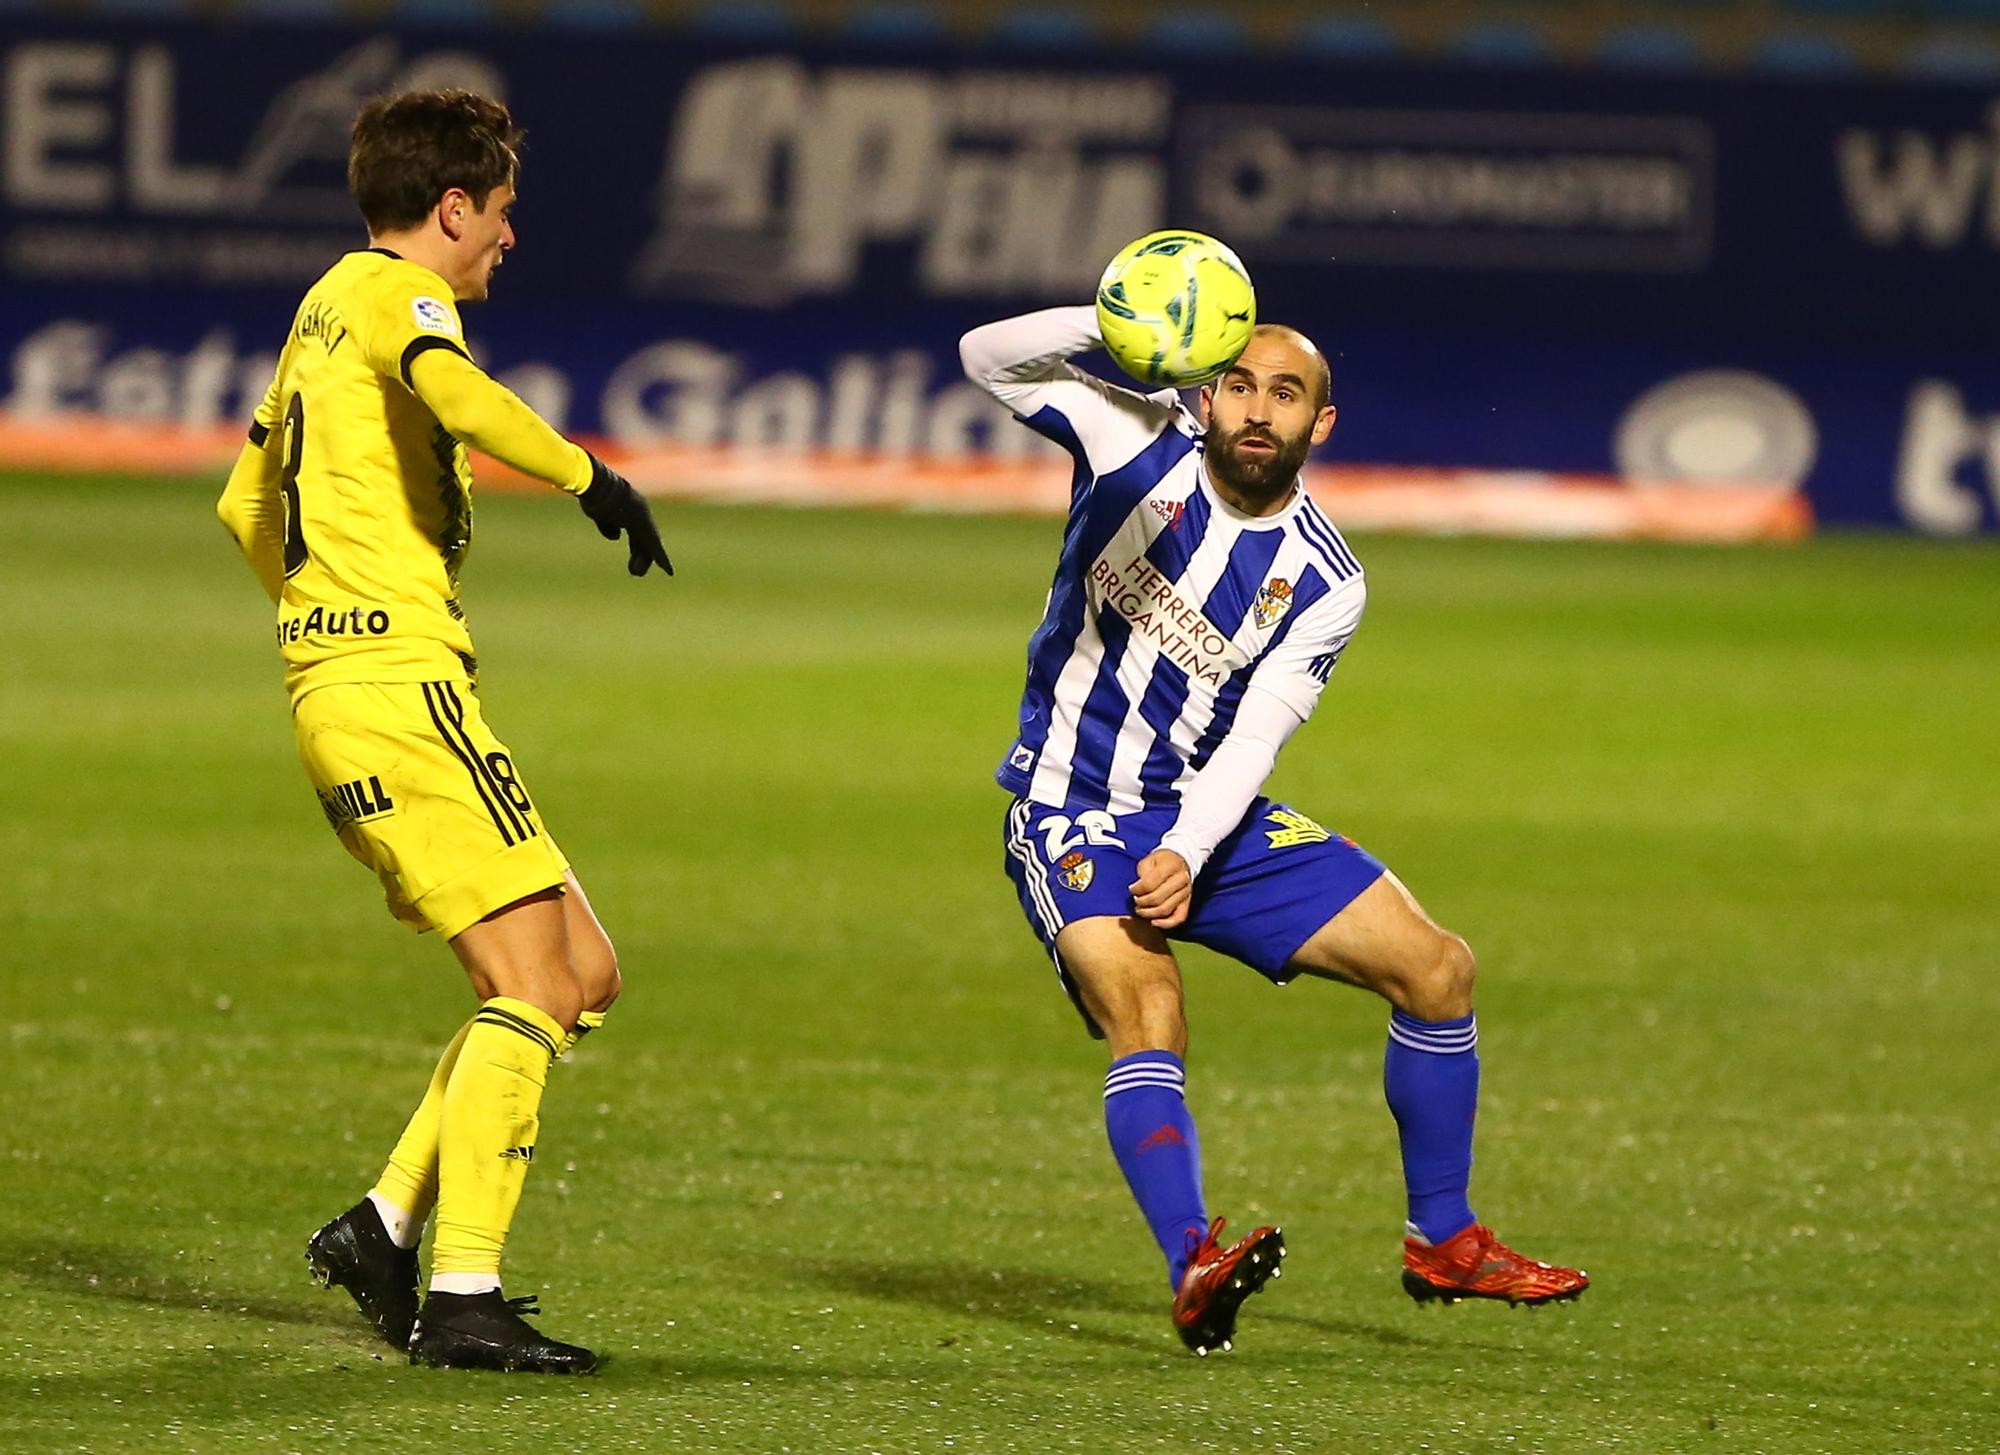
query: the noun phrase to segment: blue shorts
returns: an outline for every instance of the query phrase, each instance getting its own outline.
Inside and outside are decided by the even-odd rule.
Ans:
[[[1195,943],[1237,959],[1280,985],[1294,977],[1286,967],[1299,948],[1382,874],[1385,866],[1351,840],[1331,832],[1290,807],[1259,796],[1239,825],[1220,842],[1195,884],[1187,919],[1167,938]],[[1073,814],[1017,798],[1005,815],[1006,866],[1025,914],[1081,1012],[1079,994],[1055,950],[1055,938],[1068,923],[1095,916],[1130,917],[1134,912],[1130,890],[1139,862],[1154,850],[1179,813],[1173,807],[1117,816],[1097,809]]]

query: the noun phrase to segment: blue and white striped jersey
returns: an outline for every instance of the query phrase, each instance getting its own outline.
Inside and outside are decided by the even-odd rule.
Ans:
[[[1362,612],[1366,595],[1362,569],[1336,529],[1300,488],[1276,514],[1250,517],[1226,504],[1207,477],[1201,454],[1202,425],[1171,389],[1145,395],[1107,383],[1069,364],[1069,356],[1100,345],[1093,309],[1052,309],[976,329],[961,344],[967,373],[1040,433],[1062,445],[1074,460],[1071,507],[1044,617],[1031,639],[1018,736],[996,775],[1002,787],[1038,803],[1119,814],[1176,805],[1232,730],[1250,694],[1267,693],[1290,710],[1292,727],[1309,717]]]

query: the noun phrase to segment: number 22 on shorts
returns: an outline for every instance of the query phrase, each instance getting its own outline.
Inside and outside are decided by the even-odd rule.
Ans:
[[[1103,810],[1086,810],[1073,818],[1058,814],[1044,816],[1035,824],[1035,830],[1043,836],[1045,853],[1049,862],[1054,863],[1078,846],[1125,848],[1125,844],[1117,835],[1117,825],[1114,816]]]

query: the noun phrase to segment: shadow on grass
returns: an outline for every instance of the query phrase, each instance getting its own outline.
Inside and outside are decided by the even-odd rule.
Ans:
[[[1177,1352],[1157,1339],[1106,1330],[1070,1317],[1079,1311],[1144,1319],[1163,1319],[1167,1311],[1167,1298],[1148,1299],[1135,1289],[1029,1271],[970,1264],[883,1264],[852,1260],[793,1260],[788,1265],[792,1275],[848,1294],[922,1306],[952,1315],[995,1320],[1037,1332],[1150,1354]],[[1307,1329],[1343,1342],[1366,1341],[1391,1349],[1454,1349],[1500,1351],[1507,1346],[1413,1334],[1386,1324],[1288,1312],[1267,1294],[1245,1307],[1245,1326],[1276,1325]]]
[[[260,1323],[292,1325],[350,1332],[366,1341],[367,1331],[343,1293],[318,1300],[279,1301],[221,1287],[200,1274],[201,1264],[172,1259],[148,1266],[134,1251],[95,1245],[68,1245],[8,1240],[0,1242],[0,1274],[30,1288],[70,1298],[114,1300],[179,1310],[237,1316]],[[302,1293],[308,1291],[303,1263],[300,1268]]]
[[[793,1278],[852,1295],[925,1307],[953,1316],[995,1320],[1038,1332],[1048,1332],[1116,1348],[1148,1353],[1160,1353],[1159,1341],[1083,1325],[1072,1329],[1065,1315],[1077,1311],[1138,1316],[1159,1312],[1158,1306],[1136,1299],[1130,1291],[1075,1278],[1056,1278],[1045,1273],[972,1264],[924,1263],[888,1263],[833,1259],[789,1259],[786,1264]]]

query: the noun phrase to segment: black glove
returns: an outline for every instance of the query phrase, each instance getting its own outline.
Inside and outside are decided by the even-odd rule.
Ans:
[[[594,455],[590,455],[593,473],[591,484],[578,497],[582,509],[606,539],[616,541],[622,532],[626,536],[630,553],[627,570],[635,577],[642,576],[656,563],[669,577],[675,573],[645,498],[623,477]]]

